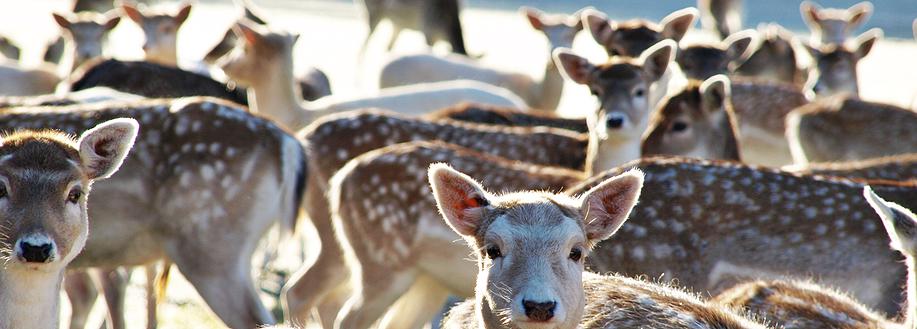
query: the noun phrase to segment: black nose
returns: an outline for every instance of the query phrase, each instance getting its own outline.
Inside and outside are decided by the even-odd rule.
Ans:
[[[52,245],[50,244],[33,245],[24,241],[20,242],[20,247],[22,251],[22,256],[27,262],[34,263],[44,263],[48,261],[51,255]]]
[[[619,128],[623,127],[624,119],[620,117],[614,117],[612,118],[608,118],[607,121],[607,127],[610,128]]]
[[[523,304],[526,316],[533,321],[537,321],[541,322],[548,321],[554,317],[554,311],[556,307],[556,303],[552,301],[548,302],[535,302],[531,301],[523,300]]]

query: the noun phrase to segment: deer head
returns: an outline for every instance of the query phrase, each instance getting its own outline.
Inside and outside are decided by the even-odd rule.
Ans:
[[[585,9],[582,14],[582,19],[595,41],[604,47],[609,56],[617,56],[636,57],[652,46],[666,39],[671,39],[676,42],[680,41],[699,15],[697,9],[688,7],[674,12],[667,16],[658,24],[644,20],[633,20],[618,22],[611,20],[603,13],[593,9]]]
[[[76,143],[62,134],[49,132],[21,132],[3,137],[0,147],[0,231],[0,257],[5,271],[34,271],[49,272],[60,271],[83,249],[88,233],[88,223],[86,201],[92,182],[110,177],[119,167],[131,148],[137,134],[138,124],[132,119],[116,119],[101,124],[83,134]]]
[[[758,26],[758,39],[750,45],[747,54],[747,59],[735,69],[735,74],[779,82],[801,85],[804,81],[797,63],[796,52],[794,45],[796,38],[793,33],[776,24]]]
[[[577,328],[582,315],[585,302],[582,278],[585,256],[596,243],[610,237],[624,223],[640,195],[643,179],[642,172],[630,171],[605,181],[577,198],[547,193],[521,192],[498,196],[486,192],[479,183],[443,164],[433,164],[429,171],[429,179],[438,208],[448,225],[465,239],[476,255],[479,269],[476,291],[478,315],[485,328]]]
[[[850,33],[869,19],[873,11],[873,7],[871,3],[866,1],[856,4],[847,9],[835,9],[831,8],[825,9],[810,1],[803,1],[800,6],[800,10],[804,21],[809,27],[812,33],[811,41],[816,44],[833,44],[840,45],[844,44]]]
[[[701,82],[693,81],[680,92],[669,97],[653,116],[641,147],[641,155],[675,155],[688,156],[706,159],[740,160],[737,139],[738,127],[731,104],[730,81],[725,75],[718,75]]]
[[[821,97],[847,93],[855,96],[858,95],[858,82],[857,65],[861,59],[868,55],[877,41],[882,37],[882,31],[878,29],[873,29],[857,37],[852,47],[834,44],[817,46],[807,45],[806,47],[813,58],[815,63],[807,84],[807,90],[812,90],[816,96]]]
[[[145,38],[143,46],[146,60],[152,62],[164,65],[177,66],[177,34],[181,25],[185,22],[189,15],[192,7],[191,3],[185,3],[175,14],[155,12],[124,1],[121,7],[125,15],[133,21],[143,30]]]
[[[243,42],[235,49],[220,60],[217,65],[226,73],[229,78],[239,83],[250,86],[261,86],[266,79],[278,79],[272,74],[265,74],[268,72],[281,74],[286,73],[292,82],[292,56],[293,48],[298,38],[298,35],[282,32],[269,31],[261,26],[243,21],[236,23],[233,27],[234,32]]]
[[[120,17],[112,11],[105,14],[101,14],[89,12],[83,12],[76,14],[64,14],[52,13],[55,22],[61,27],[64,37],[70,40],[67,51],[71,53],[73,57],[72,70],[91,58],[102,56],[103,52],[103,45],[107,38],[108,33],[117,26],[120,21]]]
[[[756,39],[756,33],[752,30],[746,30],[732,34],[724,40],[715,44],[701,44],[685,47],[679,50],[675,60],[688,79],[703,80],[718,74],[727,74],[732,71],[743,61],[748,58],[746,53],[751,43]]]
[[[522,7],[520,10],[534,29],[545,34],[552,50],[561,47],[570,48],[578,32],[582,30],[583,24],[579,12],[569,16],[565,15],[549,15],[539,10],[528,7]]]

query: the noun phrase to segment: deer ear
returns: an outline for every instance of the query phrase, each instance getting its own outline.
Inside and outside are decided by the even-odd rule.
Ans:
[[[589,31],[595,41],[599,44],[605,47],[610,44],[614,30],[613,26],[605,14],[592,8],[586,8],[581,15],[581,20]]]
[[[800,5],[800,12],[804,21],[811,29],[815,30],[819,30],[820,28],[821,19],[819,14],[820,8],[817,4],[809,1],[803,1]]]
[[[121,17],[115,14],[111,14],[113,15],[108,15],[106,16],[111,17],[104,23],[103,28],[106,31],[110,31],[116,27],[119,23],[121,19]]]
[[[873,5],[869,1],[865,1],[856,4],[847,9],[847,30],[850,31],[855,29],[867,21],[871,15],[873,11]]]
[[[452,229],[461,236],[475,236],[483,218],[483,212],[490,203],[490,197],[476,181],[466,175],[455,170],[443,163],[435,163],[429,168],[428,176],[436,203],[441,214]]]
[[[874,28],[864,33],[856,38],[857,45],[855,52],[858,58],[862,59],[870,53],[875,44],[883,35],[883,31],[878,28]]]
[[[720,74],[709,78],[701,84],[700,89],[703,110],[709,113],[720,111],[724,108],[725,103],[729,100],[731,88],[730,85],[730,81],[727,76]]]
[[[723,42],[723,44],[730,62],[741,61],[748,58],[752,52],[750,50],[752,44],[757,42],[757,32],[754,30],[744,30],[735,33],[727,37]]]
[[[109,177],[117,171],[133,145],[139,129],[138,123],[133,119],[122,118],[111,120],[98,125],[82,134],[78,141],[80,157],[84,171],[90,179],[104,179]]]
[[[917,217],[912,212],[897,204],[886,201],[880,197],[868,186],[865,186],[863,194],[867,201],[878,214],[890,238],[892,248],[912,257],[917,255]]]
[[[653,81],[659,80],[663,75],[674,58],[677,47],[677,43],[670,39],[665,39],[652,46],[643,52],[640,57],[643,66],[643,70],[650,76]]]
[[[663,27],[661,35],[665,39],[671,39],[677,42],[681,40],[691,27],[693,26],[696,19],[699,15],[697,8],[689,7],[674,12],[662,19],[661,24]]]
[[[235,33],[249,44],[253,45],[257,43],[261,39],[261,35],[248,23],[243,20],[238,21],[232,28]]]
[[[609,179],[592,188],[579,198],[581,202],[580,208],[585,217],[584,222],[587,240],[592,244],[611,237],[625,221],[639,198],[644,180],[644,174],[638,170],[631,170]]]
[[[71,23],[68,18],[60,14],[56,13],[52,13],[52,15],[56,23],[62,28],[66,29],[70,29],[71,25]]]
[[[573,53],[569,48],[559,48],[554,50],[553,54],[555,65],[560,68],[561,73],[573,82],[580,84],[588,84],[592,73],[597,68],[586,59]]]
[[[144,17],[138,8],[132,3],[124,2],[121,6],[122,11],[126,16],[137,24],[142,24]]]
[[[544,25],[543,18],[543,13],[536,9],[529,7],[522,6],[521,10],[530,24],[534,29],[539,31],[543,31]]]
[[[188,17],[192,8],[192,4],[190,3],[185,3],[181,9],[179,11],[175,18],[176,25],[180,25],[184,23]]]

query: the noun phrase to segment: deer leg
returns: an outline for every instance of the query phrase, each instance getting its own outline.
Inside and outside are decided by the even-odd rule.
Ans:
[[[67,275],[64,284],[71,307],[71,317],[69,325],[69,329],[83,329],[85,328],[92,309],[98,296],[98,293],[90,276],[86,271],[77,271]]]
[[[450,294],[449,290],[428,277],[422,274],[402,298],[386,312],[385,316],[381,322],[378,328],[404,328],[421,329],[428,323],[441,311],[443,304],[447,299]]]
[[[108,310],[107,324],[109,329],[122,329],[126,328],[124,313],[125,291],[130,279],[130,270],[126,268],[118,268],[113,270],[95,270],[94,273],[99,286],[102,290]]]
[[[407,271],[393,272],[388,268],[375,268],[370,267],[363,267],[363,272],[360,279],[364,284],[355,287],[354,292],[348,300],[338,315],[335,324],[335,329],[365,329],[381,318],[390,307],[409,290],[416,280],[416,273]]]

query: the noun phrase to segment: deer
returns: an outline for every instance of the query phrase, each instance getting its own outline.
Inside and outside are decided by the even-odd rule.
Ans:
[[[810,43],[814,45],[843,45],[847,40],[850,34],[869,19],[873,11],[873,5],[868,1],[860,2],[846,9],[822,8],[813,2],[809,1],[803,1],[800,5],[800,11],[804,21],[811,30],[811,39]]]
[[[728,36],[722,41],[715,43],[702,43],[681,47],[677,53],[675,60],[687,79],[704,80],[718,74],[727,74],[732,72],[748,57],[747,51],[756,38],[755,31],[751,30],[744,30]]]
[[[803,166],[792,165],[781,168],[783,170],[807,174],[813,174],[844,177],[849,178],[869,180],[906,181],[917,179],[917,154],[912,153],[904,154],[854,161],[809,163]]]
[[[452,52],[463,55],[468,55],[465,44],[460,17],[460,4],[458,0],[439,0],[435,1],[413,0],[361,0],[368,23],[369,31],[360,48],[359,55],[361,61],[364,56],[369,42],[379,24],[384,18],[391,22],[393,31],[388,42],[387,50],[391,50],[401,31],[407,29],[419,31],[424,34],[426,42],[429,46],[433,46],[437,41],[443,41],[450,44]]]
[[[524,15],[532,28],[544,34],[548,41],[549,51],[543,77],[539,80],[525,73],[511,72],[497,68],[486,67],[469,58],[460,55],[440,56],[429,54],[417,54],[394,57],[384,65],[380,74],[379,83],[380,89],[412,84],[463,79],[475,80],[506,88],[523,98],[530,107],[554,112],[559,104],[563,90],[563,79],[550,55],[555,48],[571,48],[574,38],[583,26],[579,13],[571,15],[548,15],[534,8],[522,7],[520,10]]]
[[[436,120],[449,119],[459,121],[504,126],[540,126],[564,129],[582,133],[588,133],[588,127],[585,119],[575,119],[563,118],[549,112],[528,112],[517,109],[465,102],[430,113],[423,117],[427,119]]]
[[[293,86],[292,49],[297,37],[285,32],[271,30],[239,21],[235,26],[237,32],[246,44],[222,59],[219,65],[229,78],[247,86],[251,109],[257,113],[261,113],[290,128],[301,129],[322,115],[356,109],[373,107],[394,110],[404,114],[420,115],[464,101],[469,101],[520,108],[525,108],[524,102],[507,90],[482,83],[465,80],[390,88],[382,91],[376,96],[349,99],[325,97],[313,102],[298,103],[300,98]]]
[[[814,60],[814,66],[806,83],[806,89],[812,91],[818,97],[822,97],[843,94],[859,95],[859,88],[857,66],[860,60],[869,54],[875,44],[884,35],[880,29],[872,29],[855,38],[853,45],[843,44],[836,44],[816,46],[807,45],[806,48]]]
[[[51,68],[44,66],[40,66],[27,68],[8,60],[0,60],[0,95],[5,96],[27,96],[49,94],[54,92],[56,87],[60,80],[56,72]]]
[[[179,30],[188,17],[192,8],[191,3],[183,3],[175,14],[152,10],[148,8],[140,8],[131,2],[122,2],[121,8],[125,16],[138,25],[143,31],[145,37],[143,47],[146,61],[168,66],[178,67],[177,44],[177,37]]]
[[[742,11],[743,7],[742,0],[699,0],[696,5],[699,10],[702,27],[706,30],[715,32],[721,39],[725,39],[729,36],[741,30],[743,25],[742,22]]]
[[[864,101],[851,96],[841,95],[820,100],[792,111],[786,118],[786,134],[795,165],[804,165],[811,162],[851,161],[900,154],[917,152],[913,145],[917,138],[911,130],[910,126],[917,123],[917,115],[911,110],[888,104]]]
[[[442,217],[450,228],[464,239],[475,256],[478,270],[474,298],[452,308],[444,322],[444,328],[519,328],[540,327],[563,328],[608,328],[612,327],[659,328],[713,327],[722,328],[761,328],[765,327],[679,289],[616,275],[604,276],[584,271],[590,249],[601,241],[614,235],[624,223],[640,196],[642,174],[637,170],[625,172],[604,182],[579,196],[531,191],[515,191],[494,194],[487,191],[474,179],[441,162],[430,166],[429,179],[432,193]]]
[[[121,18],[114,11],[103,14],[91,12],[84,12],[69,14],[52,13],[55,22],[60,26],[64,42],[64,49],[58,72],[62,76],[68,75],[88,60],[97,57],[102,56],[108,33],[117,26]]]
[[[20,57],[21,50],[17,43],[8,37],[4,36],[0,36],[0,55],[2,55],[8,59],[14,61],[19,61]]]
[[[114,119],[102,123],[82,133],[78,140],[60,132],[23,130],[4,136],[0,148],[4,158],[0,167],[3,173],[0,201],[2,212],[0,242],[0,328],[38,328],[55,329],[59,327],[60,291],[66,268],[80,253],[86,244],[90,224],[87,209],[87,199],[92,186],[109,178],[116,172],[130,151],[138,132],[138,123],[131,119]]]
[[[790,84],[803,88],[806,79],[805,72],[798,67],[795,44],[797,43],[796,35],[777,24],[759,25],[757,41],[752,44],[747,51],[749,54],[746,60],[736,67],[732,75],[766,81]]]
[[[891,241],[891,248],[904,255],[908,276],[906,288],[907,306],[901,323],[874,312],[844,293],[837,292],[830,288],[802,281],[759,281],[744,283],[730,289],[713,298],[716,303],[749,313],[781,327],[789,329],[806,328],[914,328],[917,320],[917,305],[914,300],[917,296],[917,278],[915,278],[915,261],[917,236],[914,232],[917,227],[917,217],[909,210],[895,203],[886,201],[874,192],[870,187],[866,186],[863,193],[866,200],[879,216]]]
[[[55,128],[70,133],[77,133],[102,121],[120,117],[135,118],[140,124],[141,130],[131,155],[127,157],[118,174],[105,182],[93,185],[93,195],[108,203],[89,203],[91,235],[84,250],[70,265],[73,270],[145,265],[163,259],[173,262],[200,294],[211,309],[228,327],[247,328],[273,323],[274,319],[262,304],[252,283],[250,258],[258,241],[271,226],[279,222],[290,231],[298,217],[306,176],[306,159],[304,147],[296,138],[271,121],[250,114],[231,103],[215,99],[197,98],[145,100],[130,102],[121,101],[51,108],[18,108],[5,111],[0,118],[0,131]],[[212,248],[215,243],[221,246],[218,250]]]

